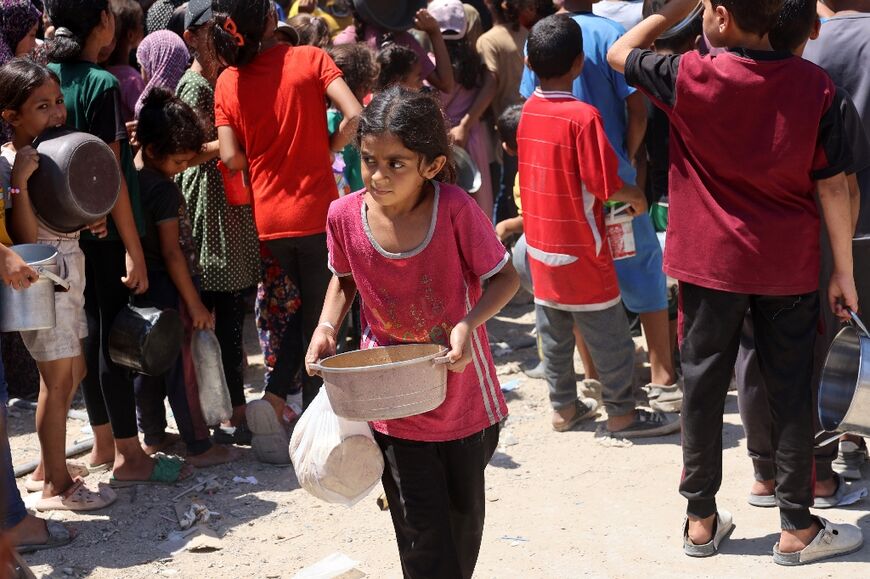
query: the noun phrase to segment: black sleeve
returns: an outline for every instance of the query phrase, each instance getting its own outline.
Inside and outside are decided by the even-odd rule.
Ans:
[[[846,173],[851,174],[858,173],[870,168],[870,139],[865,130],[862,120],[850,94],[838,86],[837,91],[841,99],[840,104],[840,110],[843,122],[843,127],[852,156],[852,164]]]
[[[835,92],[832,103],[824,114],[820,124],[816,160],[812,176],[814,180],[826,179],[850,170],[853,165],[852,154],[844,127],[842,112],[842,100],[840,92]]]
[[[633,49],[626,60],[625,73],[626,80],[629,84],[638,88],[657,101],[659,106],[663,105],[670,108],[675,105],[677,77],[681,55],[662,55],[650,50]]]
[[[116,87],[101,93],[94,101],[91,111],[91,116],[88,120],[89,124],[89,132],[108,144],[127,139],[128,137],[124,120],[120,92]]]
[[[144,197],[143,202],[148,219],[152,221],[155,225],[159,225],[160,223],[178,219],[180,204],[178,191],[174,183],[168,181],[154,186]]]

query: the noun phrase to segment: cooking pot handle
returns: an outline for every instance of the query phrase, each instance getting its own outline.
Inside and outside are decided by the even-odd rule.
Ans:
[[[815,448],[819,449],[824,447],[838,439],[843,435],[838,433],[830,437],[822,442],[815,444]],[[822,430],[815,434],[816,439],[817,438],[822,435],[826,433],[826,431]]]
[[[849,308],[846,308],[846,310],[849,314],[853,322],[857,327],[865,336],[870,337],[870,333],[855,312]]]
[[[70,289],[70,285],[68,281],[61,278],[56,275],[43,267],[36,267],[35,270],[39,275],[47,278],[53,282],[57,285],[63,288],[68,291]]]

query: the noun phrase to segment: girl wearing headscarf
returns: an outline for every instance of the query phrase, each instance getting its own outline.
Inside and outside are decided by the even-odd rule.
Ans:
[[[161,87],[174,92],[190,61],[190,54],[183,40],[176,34],[167,30],[161,30],[146,36],[137,49],[137,58],[141,67],[143,78],[147,83],[135,107],[135,111],[137,118],[145,100],[153,87]]]
[[[16,56],[22,56],[31,52],[36,46],[36,34],[41,13],[32,0],[0,0],[0,65],[4,64]]]

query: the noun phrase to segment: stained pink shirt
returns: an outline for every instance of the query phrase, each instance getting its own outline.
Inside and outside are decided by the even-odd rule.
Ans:
[[[435,343],[447,346],[453,326],[463,319],[482,296],[481,282],[502,270],[509,258],[489,220],[465,191],[453,185],[436,184],[433,216],[427,237],[418,248],[401,254],[388,252],[377,243],[368,226],[366,215],[365,189],[332,202],[328,215],[327,236],[330,269],[339,277],[352,275],[361,297],[362,348],[411,343]],[[441,406],[427,413],[407,418],[371,423],[376,431],[402,439],[432,442],[455,440],[469,436],[503,420],[507,415],[507,408],[498,382],[485,326],[474,331],[469,341],[473,360],[462,373],[448,372],[447,398]]]

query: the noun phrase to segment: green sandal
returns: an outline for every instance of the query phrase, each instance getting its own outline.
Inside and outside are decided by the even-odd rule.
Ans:
[[[174,457],[170,457],[163,455],[155,455],[155,464],[150,476],[147,480],[120,480],[112,476],[109,482],[110,486],[114,488],[125,488],[140,485],[174,484],[186,478],[180,476],[184,463],[181,459]]]

